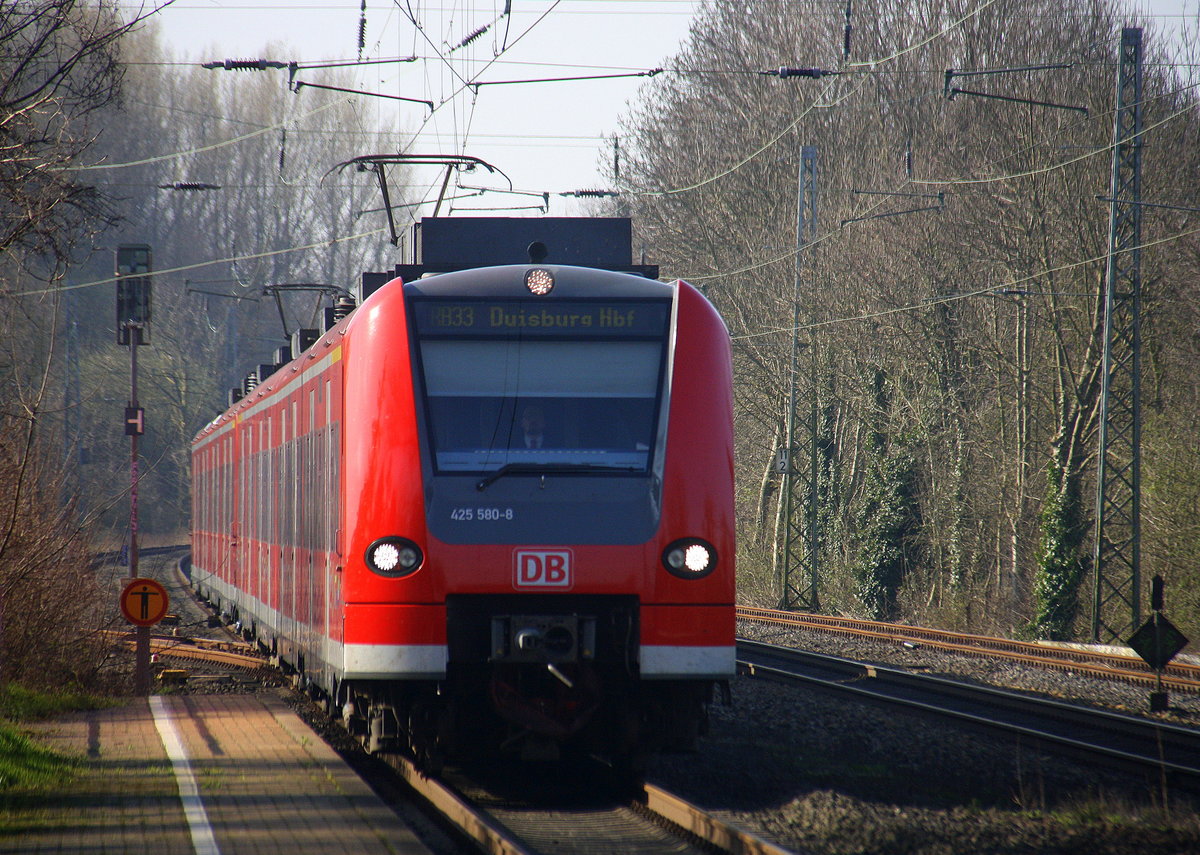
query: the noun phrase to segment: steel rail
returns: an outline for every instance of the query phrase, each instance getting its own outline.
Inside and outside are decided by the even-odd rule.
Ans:
[[[199,646],[177,643],[162,639],[151,639],[151,653],[157,655],[196,660],[249,670],[256,670],[268,667],[268,663],[264,658],[218,649],[209,649]]]
[[[207,662],[249,670],[255,670],[266,667],[270,664],[263,657],[229,650],[227,643],[202,639],[183,639],[164,636],[150,638],[150,647],[152,655],[166,656]],[[131,633],[119,632],[109,633],[119,643],[128,647],[134,646],[135,640]]]
[[[189,635],[178,635],[159,633],[150,635],[152,643],[157,642],[166,645],[187,645],[206,650],[216,650],[233,653],[239,653],[253,657],[258,648],[252,643],[231,638],[225,639],[218,639]],[[130,640],[134,637],[132,630],[104,630],[99,633],[110,640]]]
[[[835,657],[755,642],[738,641],[739,672],[755,676],[804,685],[851,696],[864,701],[900,706],[924,714],[951,718],[961,724],[1011,734],[1053,750],[1131,771],[1150,774],[1194,790],[1200,787],[1200,731],[1148,719],[1088,708],[1053,700]]]
[[[525,848],[507,830],[473,807],[449,786],[419,770],[412,760],[402,755],[388,754],[381,757],[405,782],[413,791],[460,833],[489,855],[538,855],[533,851]]]
[[[502,826],[474,808],[449,785],[421,771],[410,758],[400,754],[380,754],[380,758],[418,795],[464,836],[489,855],[535,855]],[[789,851],[729,824],[678,796],[651,784],[644,784],[641,796],[635,800],[635,809],[652,815],[668,826],[677,828],[685,835],[692,835],[719,851],[737,855],[789,855]],[[254,645],[242,642],[197,638],[182,639],[171,636],[151,638],[152,651],[169,655],[226,662],[253,669],[268,667],[268,662],[261,658],[233,652],[229,648],[253,649]]]
[[[850,618],[738,606],[737,615],[739,619],[815,630],[897,643],[917,643],[942,650],[979,657],[1001,658],[1045,668],[1078,673],[1139,685],[1153,686],[1157,683],[1153,670],[1138,657],[1099,650],[1049,646],[1037,643]],[[1188,662],[1172,662],[1163,672],[1163,687],[1180,692],[1200,693],[1200,665]]]
[[[407,757],[397,754],[388,754],[381,757],[416,794],[463,835],[488,855],[540,855],[540,851],[527,848],[520,841],[518,835],[473,806],[451,786],[423,772]],[[634,806],[640,813],[649,814],[666,826],[678,829],[677,833],[694,836],[720,852],[732,855],[789,855],[789,851],[729,824],[681,798],[651,784],[646,784]]]
[[[644,808],[721,851],[741,855],[790,855],[790,851],[728,824],[681,798],[653,785],[648,784],[644,786],[645,797]]]

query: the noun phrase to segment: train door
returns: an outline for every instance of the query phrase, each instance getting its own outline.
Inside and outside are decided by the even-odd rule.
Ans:
[[[307,653],[311,646],[311,611],[309,607],[310,580],[301,559],[302,552],[299,542],[299,524],[301,493],[300,449],[305,432],[302,427],[300,408],[300,395],[297,391],[292,397],[288,406],[290,410],[288,441],[285,447],[288,474],[284,482],[287,494],[286,511],[284,519],[287,564],[287,572],[296,597],[297,638],[306,654],[304,658],[306,663],[311,659]]]
[[[337,540],[341,486],[338,474],[338,437],[334,416],[332,381],[326,378],[320,389],[323,424],[317,449],[320,478],[317,521],[320,558],[325,579],[325,636],[338,641],[345,641],[337,623],[342,613],[341,600],[341,575],[338,571]]]
[[[223,498],[226,452],[224,437],[218,436],[213,445],[212,478],[212,506],[213,512],[211,526],[214,550],[214,565],[212,570],[226,587],[221,596],[222,607],[232,609],[236,595],[230,589],[234,582],[229,571],[227,542],[223,516],[224,503]]]
[[[257,456],[259,461],[256,488],[258,492],[257,510],[258,518],[258,558],[259,590],[267,613],[271,615],[272,625],[277,634],[281,633],[282,628],[272,582],[273,576],[271,568],[271,541],[272,541],[270,508],[272,492],[270,488],[272,475],[269,415],[264,415],[259,427],[259,442]]]
[[[239,575],[234,531],[233,502],[234,486],[236,482],[235,473],[235,437],[233,431],[227,431],[220,441],[221,451],[220,482],[218,493],[218,523],[222,550],[223,574],[235,591],[233,599],[239,617],[244,610],[244,597],[242,581]]]
[[[314,654],[307,657],[309,664],[315,666],[323,649],[322,640],[325,634],[323,601],[324,573],[319,571],[316,560],[313,533],[314,504],[319,499],[315,489],[315,444],[317,440],[317,388],[311,387],[305,399],[306,411],[303,416],[306,427],[301,452],[301,474],[297,516],[300,522],[300,546],[304,573],[310,580],[309,622],[310,626],[309,642]]]
[[[255,423],[246,428],[247,445],[250,464],[248,468],[247,488],[247,502],[243,535],[246,545],[244,552],[246,563],[246,572],[253,596],[257,599],[260,614],[264,614],[265,597],[260,557],[261,527],[261,488],[262,480],[259,429]]]
[[[289,413],[284,451],[286,477],[283,481],[285,495],[283,520],[285,550],[285,571],[289,586],[295,594],[294,613],[296,620],[297,638],[303,650],[307,648],[308,621],[305,606],[307,582],[297,560],[296,535],[296,523],[298,486],[297,451],[300,434],[300,426],[298,420],[298,407],[295,397],[287,405]]]
[[[286,562],[287,501],[290,491],[289,477],[286,454],[289,432],[288,406],[285,398],[280,408],[280,420],[278,441],[273,452],[277,469],[271,482],[275,485],[276,497],[272,517],[275,521],[274,555],[276,562],[276,578],[283,617],[283,634],[294,642],[298,642],[295,605],[295,586]]]
[[[251,480],[252,458],[250,452],[250,430],[235,430],[238,446],[237,461],[235,524],[235,553],[241,575],[252,603],[255,595],[254,582],[250,574],[252,564],[247,560],[251,531],[248,524],[249,492]],[[257,619],[257,608],[254,615]]]

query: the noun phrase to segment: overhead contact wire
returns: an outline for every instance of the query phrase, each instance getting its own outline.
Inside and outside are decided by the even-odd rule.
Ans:
[[[629,191],[631,195],[654,197],[664,197],[698,189],[723,178],[737,171],[775,145],[815,109],[835,106],[845,100],[852,92],[847,94],[831,105],[812,104],[775,137],[751,154],[726,170],[709,178],[686,187],[654,191]],[[860,62],[850,63],[850,66],[872,71],[876,66],[889,63],[944,36],[967,21],[983,12],[1000,0],[986,0],[983,5],[923,41],[883,58]],[[818,97],[818,101],[824,98],[835,85],[832,81]]]
[[[227,140],[182,151],[150,157],[135,161],[115,164],[100,164],[64,167],[62,171],[107,170],[152,164],[219,149],[242,142],[285,127],[289,120],[285,120]],[[315,115],[343,103],[341,100],[336,100],[294,118],[297,121]]]
[[[325,248],[350,241],[386,233],[386,229],[381,228],[345,236],[331,238],[304,245],[256,253],[242,254],[219,259],[208,260],[155,271],[152,275],[156,277],[179,273],[219,264],[235,264],[239,262],[274,257],[291,253]],[[118,277],[114,276],[88,282],[43,289],[15,292],[0,292],[0,297],[12,299],[44,295],[83,289],[117,282]]]
[[[855,322],[926,309],[931,306],[955,302],[965,299],[997,293],[1000,289],[1009,288],[1040,279],[1048,275],[1107,260],[1109,253],[1050,268],[1009,281],[1001,285],[959,294],[947,295],[926,300],[921,303],[853,316],[849,316],[795,326],[789,326],[763,331],[732,336],[731,340],[743,340],[777,334],[811,330],[843,323]],[[1145,249],[1200,234],[1200,227],[1161,238],[1121,250],[1119,255]],[[1102,296],[1097,292],[1096,298]]]

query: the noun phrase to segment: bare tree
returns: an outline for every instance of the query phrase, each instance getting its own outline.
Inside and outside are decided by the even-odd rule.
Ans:
[[[43,681],[84,680],[94,676],[70,664],[82,657],[95,664],[101,658],[87,654],[77,635],[99,617],[82,620],[98,601],[86,595],[88,560],[84,525],[78,520],[72,498],[64,495],[67,479],[53,447],[55,416],[61,416],[55,367],[60,345],[55,333],[61,296],[56,289],[73,249],[113,221],[113,210],[103,195],[75,171],[95,140],[88,121],[117,95],[120,79],[116,44],[136,21],[123,22],[112,3],[36,2],[5,4],[0,10],[0,308],[0,497],[0,658],[5,676]],[[50,590],[73,591],[80,599],[65,605],[61,619],[46,622],[44,608]]]
[[[870,612],[884,601],[909,618],[1006,632],[1031,624],[1037,634],[1071,634],[1089,561],[1100,354],[1100,282],[1106,245],[1106,208],[1094,199],[1108,190],[1116,46],[1123,17],[1117,2],[1012,0],[969,9],[933,0],[855,4],[852,56],[842,57],[842,11],[817,2],[715,0],[704,7],[670,77],[648,83],[622,131],[624,200],[664,269],[702,283],[730,325],[736,347],[740,554],[744,598],[769,599],[772,521],[779,497],[768,468],[782,437],[795,292],[800,294],[801,339],[818,357],[799,383],[801,399],[820,402],[822,601],[831,608]],[[1194,187],[1194,98],[1164,66],[1147,63],[1146,112],[1162,186]],[[800,289],[795,291],[796,152],[801,144],[818,148],[818,241],[803,250]],[[1143,259],[1161,273],[1147,279],[1147,306],[1159,306],[1195,262],[1193,236]],[[1188,356],[1182,325],[1159,323],[1153,328],[1164,392],[1182,406],[1181,375],[1166,365]],[[903,496],[907,521],[883,527],[874,511]],[[820,71],[787,79],[766,71],[799,65]],[[1154,560],[1177,565],[1176,548],[1163,539]],[[1003,95],[1009,101],[950,92],[953,88]],[[978,77],[946,77],[947,70],[992,72]],[[1195,215],[1179,214],[1178,235]]]
[[[330,296],[309,291],[283,292],[278,301],[262,292],[265,286],[308,283],[351,291],[364,270],[387,270],[392,264],[382,214],[362,213],[380,205],[371,176],[350,172],[326,174],[338,163],[368,151],[384,150],[384,130],[365,120],[355,100],[313,89],[289,90],[286,70],[232,74],[181,63],[159,43],[151,27],[122,41],[129,85],[119,102],[108,111],[105,132],[96,143],[102,184],[119,200],[122,222],[105,235],[108,247],[74,272],[82,280],[104,281],[111,273],[111,246],[122,243],[147,243],[153,246],[155,263],[152,345],[142,350],[143,397],[147,415],[144,525],[156,532],[186,530],[188,519],[188,448],[193,434],[226,406],[226,393],[260,364],[274,364],[275,352],[298,327],[318,326]],[[121,462],[121,437],[105,431],[128,383],[128,355],[114,346],[109,324],[94,324],[89,332],[80,369],[93,396],[81,401],[88,427],[91,462],[84,474],[104,506],[127,482],[105,461]],[[76,312],[103,318],[111,317],[111,285],[80,292]],[[352,82],[328,70],[325,81],[353,89]],[[266,45],[264,56],[288,56],[287,46]],[[122,524],[117,513],[106,516],[116,528]]]

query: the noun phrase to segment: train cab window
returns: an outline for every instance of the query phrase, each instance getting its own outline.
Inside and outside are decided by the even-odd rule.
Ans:
[[[625,471],[648,471],[654,447],[664,348],[663,340],[613,339],[609,340],[501,338],[474,339],[466,338],[425,339],[421,345],[430,439],[437,470],[447,472],[487,472],[512,464],[553,464],[593,466]]]

